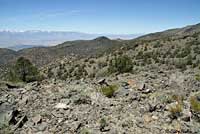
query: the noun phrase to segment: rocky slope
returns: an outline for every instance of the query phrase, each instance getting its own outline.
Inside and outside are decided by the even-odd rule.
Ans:
[[[14,133],[32,133],[36,134],[45,133],[51,134],[56,133],[61,134],[65,133],[70,134],[78,133],[83,134],[89,133],[94,134],[102,133],[115,134],[127,133],[128,134],[134,133],[141,134],[180,133],[192,134],[199,133],[200,124],[194,115],[191,115],[189,100],[190,96],[198,92],[200,83],[194,80],[193,75],[187,75],[193,73],[191,72],[183,73],[176,71],[169,72],[154,70],[146,72],[142,72],[134,75],[132,74],[126,74],[118,75],[115,77],[110,77],[105,80],[110,84],[117,84],[119,87],[112,98],[108,98],[99,91],[102,85],[98,85],[98,80],[85,79],[73,81],[68,80],[64,81],[56,80],[47,80],[40,82],[31,83],[17,87],[9,87],[9,88],[2,83],[0,92],[1,96],[0,98],[1,106],[0,104],[1,114],[0,112],[1,122],[7,122],[8,124],[1,127],[1,133],[6,133],[14,131]],[[183,103],[184,107],[180,116],[176,119],[171,118],[170,106],[176,105],[176,100],[170,98],[174,95],[183,96]]]

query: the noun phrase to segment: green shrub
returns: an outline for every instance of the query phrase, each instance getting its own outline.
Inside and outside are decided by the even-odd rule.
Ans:
[[[100,90],[100,92],[104,95],[109,98],[113,97],[113,96],[115,92],[118,88],[118,86],[116,85],[109,85],[111,86],[102,87]]]
[[[143,59],[143,57],[144,55],[142,50],[138,52],[136,56],[136,59]]]
[[[111,60],[109,66],[108,70],[110,73],[114,73],[116,72],[121,73],[132,72],[133,67],[133,63],[131,59],[127,56],[115,56],[115,58]]]
[[[103,130],[107,125],[108,127],[108,124],[105,118],[101,118],[100,123],[100,131],[104,131]]]
[[[177,103],[175,105],[171,106],[169,110],[171,114],[171,118],[175,119],[179,117],[177,116],[180,116],[182,111],[183,111],[183,98],[184,100],[183,96],[174,94],[174,95],[171,96],[172,101],[175,101]]]
[[[183,96],[174,94],[173,96],[172,94],[172,100],[174,100],[180,104],[183,104],[183,101],[184,97]]]
[[[198,81],[200,81],[200,75],[198,73],[196,76],[195,74],[195,79]]]
[[[193,65],[193,60],[192,55],[188,55],[186,59],[186,64],[189,65]]]
[[[98,62],[98,67],[101,69],[107,66],[107,62],[106,61],[104,62]]]
[[[177,59],[179,60],[175,62],[175,67],[179,69],[181,69],[181,71],[183,71],[187,69],[187,66],[185,61],[183,60],[185,59]]]
[[[195,112],[200,112],[200,102],[198,101],[196,96],[192,96],[190,99],[190,101],[191,109]]]
[[[90,60],[89,62],[90,64],[94,64],[95,62],[95,60]]]
[[[177,118],[178,118],[179,115],[180,117],[182,110],[183,112],[183,105],[179,103],[175,104],[177,105],[171,106],[169,110],[171,114],[171,118],[174,118],[172,119]]]
[[[22,57],[20,57],[16,62],[16,63],[10,70],[8,76],[8,80],[15,82],[23,81],[24,82],[29,82],[36,81],[41,79],[41,75],[40,77],[38,69],[34,66],[33,65],[29,60]]]

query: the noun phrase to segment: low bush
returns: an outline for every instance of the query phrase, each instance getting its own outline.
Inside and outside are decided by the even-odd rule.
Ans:
[[[200,103],[197,98],[197,96],[192,96],[190,99],[190,103],[192,111],[196,112],[200,112]]]
[[[100,131],[103,132],[105,127],[109,125],[108,124],[105,118],[101,118],[100,123]]]
[[[179,103],[178,103],[173,106],[171,106],[169,110],[171,114],[171,118],[174,119],[178,118],[181,114],[181,113],[183,110],[183,105]]]
[[[108,70],[110,73],[114,73],[116,72],[121,73],[132,72],[133,67],[133,63],[130,57],[126,56],[115,56],[115,58],[111,60],[109,66]]]
[[[116,85],[109,85],[111,86],[102,87],[100,90],[100,92],[104,95],[109,98],[113,97],[115,92],[118,88],[118,86]]]
[[[195,80],[200,81],[200,75],[198,74],[196,75],[195,76]]]
[[[176,94],[172,95],[172,100],[174,100],[180,104],[183,104],[183,99],[185,98],[181,95],[177,95]]]

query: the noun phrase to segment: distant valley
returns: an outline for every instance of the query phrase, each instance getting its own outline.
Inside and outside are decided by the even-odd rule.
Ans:
[[[77,32],[73,32],[49,31],[38,31],[33,30],[35,31],[22,31],[24,32],[16,31],[0,31],[0,48],[8,48],[14,50],[20,50],[24,48],[31,48],[35,46],[53,46],[62,43],[66,41],[83,40],[90,40],[96,38],[100,36],[104,36],[108,37],[112,39],[118,39],[118,38],[127,40],[128,39],[132,39],[140,36],[143,34],[120,34],[122,35],[114,34],[92,34]]]

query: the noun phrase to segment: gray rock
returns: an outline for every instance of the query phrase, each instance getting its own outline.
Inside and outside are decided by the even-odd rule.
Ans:
[[[1,112],[0,113],[0,125],[9,124],[10,121],[13,117],[13,111],[3,111]]]
[[[14,130],[15,130],[22,127],[25,123],[27,120],[28,122],[28,119],[26,115],[24,115],[24,117],[23,115],[14,127],[13,131]]]
[[[115,92],[115,96],[118,97],[124,97],[129,95],[130,91],[126,89],[122,88],[121,88]]]
[[[146,87],[145,83],[141,83],[139,86],[139,90],[144,90]]]
[[[20,102],[19,100],[19,105],[26,105],[28,103],[29,97],[30,96],[25,96],[25,98],[24,96]]]
[[[90,97],[89,96],[81,95],[77,95],[72,98],[73,103],[77,105],[84,104],[91,104],[92,102]]]
[[[107,84],[105,77],[104,79],[100,79],[97,83],[101,85],[104,85],[109,86],[108,82]]]
[[[56,104],[55,108],[58,109],[68,109],[68,108],[67,104],[63,103],[60,103]]]
[[[42,122],[42,123],[38,125],[37,129],[40,131],[45,131],[48,126],[49,125],[45,122]]]
[[[32,118],[32,122],[33,120],[34,124],[38,125],[36,124],[41,123],[42,119],[43,118],[39,115],[36,115],[36,116]]]

